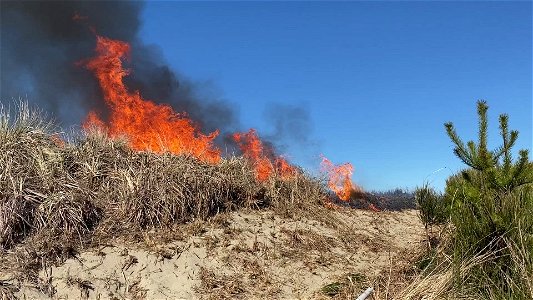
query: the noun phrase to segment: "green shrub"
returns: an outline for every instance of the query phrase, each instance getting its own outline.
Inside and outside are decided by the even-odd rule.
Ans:
[[[520,150],[518,159],[513,162],[511,149],[517,140],[518,131],[508,131],[508,116],[504,114],[499,117],[500,131],[503,141],[501,146],[491,151],[487,149],[487,104],[483,101],[478,101],[479,124],[478,143],[470,141],[465,144],[458,136],[452,123],[446,123],[445,127],[448,135],[455,144],[454,152],[469,168],[449,178],[446,183],[445,202],[450,203],[450,219],[455,229],[453,239],[454,245],[453,250],[456,273],[461,272],[460,263],[475,256],[490,255],[492,258],[472,269],[471,276],[456,275],[462,279],[457,286],[467,286],[469,282],[480,289],[489,287],[483,297],[495,299],[527,299],[533,297],[533,291],[531,283],[533,279],[533,196],[532,191],[533,169],[526,150]],[[517,251],[512,249],[522,249]]]
[[[418,210],[419,210],[419,216],[421,220],[424,224],[427,230],[432,225],[442,224],[445,223],[448,217],[448,213],[447,208],[444,201],[444,197],[439,193],[432,188],[428,184],[424,184],[423,186],[416,189],[415,192],[415,198]]]

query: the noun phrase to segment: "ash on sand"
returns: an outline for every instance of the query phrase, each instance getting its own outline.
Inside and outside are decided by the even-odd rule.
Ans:
[[[354,294],[370,285],[379,286],[385,272],[407,260],[404,253],[418,249],[423,238],[423,229],[414,210],[373,212],[348,208],[326,209],[323,204],[328,195],[323,182],[301,173],[284,180],[276,176],[264,182],[256,182],[252,167],[243,158],[228,158],[215,165],[206,164],[192,157],[131,151],[124,141],[111,140],[101,133],[91,132],[64,142],[54,133],[54,127],[23,105],[14,118],[4,111],[0,113],[0,267],[0,296],[4,299],[86,298],[95,299],[177,299],[268,298],[328,298],[321,288],[335,282],[348,282]],[[387,292],[394,289],[396,283],[388,281]]]

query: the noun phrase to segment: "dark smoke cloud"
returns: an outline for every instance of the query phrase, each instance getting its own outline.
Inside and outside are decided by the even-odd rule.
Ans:
[[[0,2],[1,38],[0,95],[2,102],[9,102],[12,98],[26,97],[29,102],[52,114],[64,125],[78,124],[89,109],[102,104],[101,95],[96,81],[90,72],[74,64],[76,62],[94,55],[95,37],[87,27],[73,21],[72,17],[76,12],[90,16],[91,21],[100,32],[118,39],[127,40],[135,39],[140,23],[138,16],[142,6],[138,3],[127,4],[108,2],[100,2],[96,5],[88,2],[43,2]]]
[[[170,104],[179,112],[185,111],[206,132],[221,129],[221,138],[237,128],[238,124],[235,111],[222,99],[213,96],[207,97],[200,95],[198,91],[202,86],[180,76],[168,67],[158,47],[145,45],[137,35],[141,26],[140,16],[143,8],[142,2],[79,1],[63,2],[50,1],[46,2],[7,2],[1,1],[1,33],[0,98],[3,103],[22,97],[53,115],[65,126],[79,124],[91,108],[104,113],[104,104],[97,81],[89,71],[74,63],[94,56],[96,40],[88,26],[92,26],[98,34],[108,37],[129,42],[132,48],[128,67],[132,70],[131,75],[127,77],[126,84],[131,90],[139,90],[144,97],[156,102]],[[79,23],[73,20],[74,13],[84,17]]]

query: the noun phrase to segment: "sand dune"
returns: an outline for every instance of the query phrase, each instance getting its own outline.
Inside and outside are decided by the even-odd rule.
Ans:
[[[424,231],[414,209],[400,212],[373,212],[344,208],[336,210],[323,210],[314,215],[283,217],[271,211],[259,211],[249,210],[222,214],[209,221],[200,221],[174,227],[171,231],[152,231],[144,234],[142,240],[134,242],[121,240],[85,251],[59,265],[41,271],[39,275],[42,282],[48,282],[55,293],[50,297],[37,286],[29,283],[12,283],[19,288],[15,295],[22,299],[218,299],[230,298],[251,299],[315,299],[326,298],[324,287],[331,283],[347,281],[361,291],[374,283],[377,277],[390,269],[391,265],[407,259],[404,253],[420,248]],[[10,274],[1,274],[5,279]]]

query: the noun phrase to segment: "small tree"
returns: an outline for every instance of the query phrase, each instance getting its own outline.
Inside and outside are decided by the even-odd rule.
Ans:
[[[447,220],[448,215],[442,195],[430,187],[428,183],[424,183],[422,187],[417,187],[414,193],[419,216],[425,227],[428,249],[430,251],[436,239],[434,239],[432,229],[434,225],[444,224]]]
[[[533,181],[530,170],[528,172],[528,150],[523,149],[519,151],[519,160],[513,164],[511,150],[514,145],[518,137],[518,131],[514,130],[509,132],[508,127],[508,115],[504,114],[500,115],[499,119],[500,125],[500,130],[503,140],[503,145],[492,151],[487,150],[487,114],[488,106],[485,101],[478,101],[479,130],[478,135],[479,140],[477,145],[471,140],[465,145],[457,134],[451,122],[445,123],[445,127],[448,135],[455,145],[454,152],[458,158],[471,168],[480,172],[484,175],[484,181],[488,186],[483,187],[500,191],[510,191],[522,185],[530,183]],[[471,182],[473,180],[467,176],[469,174],[464,174],[466,180]]]
[[[519,159],[513,162],[511,150],[518,137],[518,131],[508,129],[508,117],[505,113],[499,116],[500,130],[503,141],[501,146],[492,151],[487,148],[487,113],[488,107],[485,101],[478,101],[477,108],[479,119],[478,144],[471,140],[465,144],[459,137],[451,121],[445,124],[446,132],[455,145],[454,154],[470,168],[449,178],[446,185],[445,198],[450,207],[451,220],[455,228],[454,237],[456,260],[462,260],[475,254],[491,252],[498,253],[499,259],[492,265],[484,269],[482,273],[488,275],[491,281],[500,282],[505,290],[505,282],[500,278],[513,278],[513,263],[507,241],[525,241],[525,246],[533,257],[533,199],[531,191],[531,184],[533,180],[533,165],[529,162],[527,150],[519,150]]]

